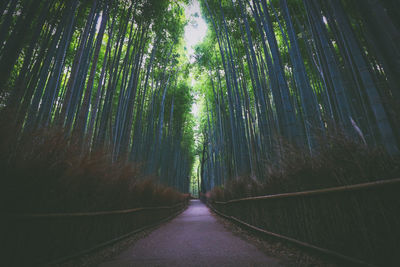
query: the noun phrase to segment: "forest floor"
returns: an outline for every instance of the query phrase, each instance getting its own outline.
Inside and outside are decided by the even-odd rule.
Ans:
[[[211,212],[205,205],[198,200],[191,200],[188,209],[172,220],[156,228],[144,231],[99,252],[92,254],[62,265],[63,266],[99,266],[104,267],[117,266],[250,266],[337,266],[323,259],[282,242],[275,240],[267,240],[245,230]]]

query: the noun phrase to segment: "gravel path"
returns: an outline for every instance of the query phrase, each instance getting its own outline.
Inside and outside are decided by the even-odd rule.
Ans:
[[[213,217],[208,209],[204,204],[197,200],[192,200],[188,209],[170,222],[159,228],[143,239],[140,240],[131,247],[113,259],[100,265],[101,267],[118,266],[225,266],[281,266],[278,259],[267,256],[252,244],[241,239],[225,229],[222,224]]]

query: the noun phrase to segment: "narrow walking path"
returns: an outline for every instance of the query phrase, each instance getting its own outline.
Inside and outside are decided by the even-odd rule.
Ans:
[[[99,265],[103,267],[116,266],[280,266],[279,261],[264,254],[251,244],[235,236],[224,228],[211,214],[209,210],[204,204],[197,200],[192,200],[188,209],[176,218],[156,230],[145,238],[140,240],[131,247],[112,260]]]

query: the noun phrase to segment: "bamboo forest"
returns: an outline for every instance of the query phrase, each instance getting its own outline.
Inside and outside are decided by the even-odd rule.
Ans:
[[[8,219],[1,235],[8,247],[5,251],[7,266],[43,266],[71,255],[82,255],[93,247],[106,246],[134,232],[179,214],[186,216],[202,202],[215,214],[251,229],[299,246],[312,248],[335,259],[322,260],[296,249],[292,257],[272,266],[371,266],[399,266],[400,229],[400,2],[395,0],[44,0],[1,0],[0,6],[0,190],[2,211]],[[215,256],[204,255],[205,263],[196,266],[270,266],[261,261],[214,262]],[[179,261],[155,266],[192,266],[190,262]],[[96,256],[94,267],[105,260]],[[139,263],[131,262],[132,266],[153,266]],[[117,261],[106,266],[123,266]],[[90,266],[74,262],[70,266]]]

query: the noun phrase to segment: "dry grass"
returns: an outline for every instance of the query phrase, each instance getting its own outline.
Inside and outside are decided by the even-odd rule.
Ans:
[[[98,151],[91,154],[82,152],[80,146],[70,138],[66,138],[62,130],[46,129],[25,136],[18,144],[2,142],[1,147],[0,169],[1,168],[0,190],[2,210],[10,213],[21,212],[66,212],[89,211],[123,209],[144,206],[155,206],[175,204],[183,200],[184,196],[176,190],[162,186],[156,183],[149,177],[143,177],[138,166],[123,161],[112,163],[109,154],[105,151]]]
[[[236,179],[231,179],[228,183],[221,187],[215,187],[211,193],[211,199],[222,201],[238,198],[253,196],[301,191],[339,186],[355,184],[400,177],[400,159],[397,157],[392,157],[381,148],[374,148],[366,146],[347,137],[341,134],[322,137],[319,142],[320,146],[312,155],[306,152],[286,144],[281,151],[279,159],[274,162],[265,162],[263,169],[264,176],[255,180],[249,177],[240,177]]]

